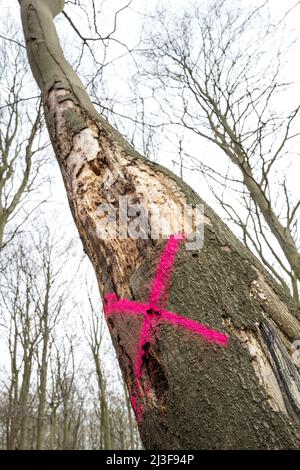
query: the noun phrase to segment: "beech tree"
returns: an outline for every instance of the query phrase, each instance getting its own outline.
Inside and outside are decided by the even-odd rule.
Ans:
[[[138,424],[144,447],[151,449],[226,448],[298,448],[300,443],[300,382],[299,371],[293,361],[292,343],[300,336],[300,317],[298,307],[287,291],[277,284],[256,258],[231,232],[215,213],[205,204],[204,229],[204,247],[188,250],[185,240],[191,235],[187,231],[176,238],[176,229],[166,242],[162,234],[157,240],[150,237],[111,237],[99,206],[110,203],[116,207],[120,196],[126,196],[130,203],[139,204],[148,212],[153,205],[169,212],[171,227],[176,227],[182,216],[182,207],[204,203],[187,185],[168,170],[143,158],[94,108],[81,81],[64,57],[52,19],[64,9],[64,0],[19,0],[29,63],[42,94],[45,117],[53,147],[62,173],[71,210],[85,250],[95,270],[110,332]]]
[[[104,449],[109,450],[112,448],[111,443],[111,427],[110,418],[105,379],[101,362],[100,348],[103,337],[104,331],[102,320],[94,308],[90,295],[88,296],[91,312],[91,319],[89,327],[85,332],[94,363],[97,378],[98,392],[101,413],[100,414],[100,442],[98,445],[103,443]]]
[[[28,193],[33,191],[43,161],[37,158],[39,152],[43,150],[44,146],[39,139],[41,128],[41,107],[38,101],[38,97],[23,97],[22,92],[28,77],[28,71],[26,65],[26,58],[21,47],[1,37],[0,56],[0,78],[1,82],[0,93],[0,215],[0,251],[9,244],[19,232],[33,210],[25,210]],[[36,102],[36,106],[28,106],[29,100]],[[11,28],[10,34],[15,33],[15,29]]]

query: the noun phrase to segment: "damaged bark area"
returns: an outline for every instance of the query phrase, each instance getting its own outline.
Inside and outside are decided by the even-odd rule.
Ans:
[[[289,295],[278,286],[252,254],[243,246],[210,208],[205,205],[204,228],[204,245],[201,250],[187,251],[183,242],[174,261],[167,310],[230,336],[229,346],[224,347],[204,339],[179,326],[159,320],[151,322],[151,340],[142,344],[142,357],[138,357],[138,346],[145,316],[129,315],[124,309],[106,317],[121,369],[129,390],[145,448],[153,449],[238,448],[300,448],[299,403],[299,371],[291,359],[292,342],[300,336],[299,310]],[[52,18],[62,10],[64,2],[59,0],[20,0],[24,32],[30,65],[42,92],[46,119],[52,143],[62,173],[71,210],[85,250],[94,267],[102,299],[111,294],[116,301],[124,299],[142,307],[149,301],[154,276],[166,243],[165,239],[109,237],[110,226],[104,224],[104,212],[98,209],[105,203],[117,210],[120,196],[126,196],[130,204],[142,204],[146,211],[154,205],[169,214],[171,233],[176,234],[182,218],[182,207],[187,204],[203,204],[201,198],[171,172],[139,155],[108,122],[96,113],[83,85],[63,56]],[[159,311],[149,309],[148,315],[159,315]],[[136,365],[140,360],[141,364],[138,377]]]

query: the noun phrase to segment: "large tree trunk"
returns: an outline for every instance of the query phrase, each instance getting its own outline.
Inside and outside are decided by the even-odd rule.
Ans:
[[[172,210],[172,223],[181,217],[179,206],[204,203],[190,188],[169,171],[143,158],[95,111],[81,82],[63,56],[52,19],[63,9],[64,0],[20,0],[23,24],[29,60],[34,75],[42,92],[46,121],[65,184],[71,209],[85,249],[95,269],[102,298],[108,301],[105,308],[112,339],[136,415],[144,447],[152,449],[225,448],[300,448],[300,385],[299,372],[291,358],[291,343],[300,336],[300,313],[287,292],[282,291],[257,260],[236,238],[209,207],[205,207],[205,233],[204,246],[201,250],[187,251],[183,242],[145,239],[104,239],[97,236],[101,215],[97,209],[101,203],[117,204],[120,195],[127,196],[131,202],[139,202],[147,209],[153,204]],[[170,287],[168,302],[163,297],[163,288],[151,284],[154,276]],[[169,314],[166,308],[185,319],[192,319],[195,323],[174,324],[179,317]],[[224,336],[201,329],[200,323],[229,336],[228,345]],[[174,268],[171,280],[166,272],[173,262]]]
[[[110,418],[108,402],[107,401],[107,395],[105,381],[103,374],[99,355],[99,351],[93,351],[93,357],[95,365],[97,378],[98,388],[98,394],[100,402],[101,418],[100,429],[101,427],[101,441],[100,445],[107,450],[112,450],[111,439]]]
[[[52,280],[51,277],[50,265],[48,264],[45,271],[46,288],[41,322],[42,336],[42,354],[41,361],[39,365],[39,381],[38,396],[39,402],[38,402],[37,425],[37,434],[36,449],[40,450],[44,448],[45,440],[45,432],[46,410],[47,388],[48,363],[49,347],[49,336],[50,332],[49,317],[49,300]]]

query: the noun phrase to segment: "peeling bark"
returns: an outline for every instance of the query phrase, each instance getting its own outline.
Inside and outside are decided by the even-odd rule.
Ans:
[[[131,397],[138,388],[144,412],[138,426],[144,446],[149,449],[236,448],[296,448],[300,447],[299,406],[299,371],[290,359],[292,340],[299,338],[300,324],[299,310],[287,292],[283,291],[264,269],[255,257],[243,246],[210,208],[205,205],[205,244],[200,251],[187,251],[182,244],[176,259],[167,308],[172,311],[230,335],[230,342],[227,348],[216,345],[171,324],[161,322],[152,335],[155,339],[145,347],[142,359],[142,378],[137,384],[135,365],[142,318],[121,313],[108,318],[108,324],[121,369]],[[146,209],[153,204],[167,208],[172,215],[171,224],[175,233],[183,204],[203,204],[199,196],[168,170],[143,158],[95,111],[81,82],[63,56],[52,18],[63,9],[64,1],[20,0],[25,38],[31,69],[42,91],[45,114],[50,136],[64,180],[71,210],[85,249],[94,267],[102,298],[111,291],[118,297],[143,302],[147,301],[153,277],[165,243],[163,239],[99,239],[97,231],[102,222],[98,209],[101,203],[117,204],[120,195],[126,195],[131,202],[141,202]]]

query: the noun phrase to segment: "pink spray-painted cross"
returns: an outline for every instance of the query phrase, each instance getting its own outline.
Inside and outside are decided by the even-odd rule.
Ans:
[[[141,383],[142,373],[143,357],[145,353],[145,345],[151,342],[153,332],[158,324],[163,321],[176,326],[182,327],[187,330],[200,336],[206,340],[222,346],[226,346],[229,340],[227,335],[210,328],[196,321],[189,319],[165,309],[169,295],[171,279],[175,258],[179,249],[179,243],[185,239],[181,233],[177,235],[171,235],[165,247],[156,270],[150,293],[150,298],[148,303],[142,303],[126,299],[118,299],[114,293],[110,293],[105,296],[104,309],[106,319],[110,316],[119,313],[124,313],[132,315],[144,315],[138,346],[138,351],[134,369],[137,387],[131,398],[132,405],[138,422],[141,420],[144,409],[142,402],[142,387]],[[147,393],[147,389],[143,391]]]

